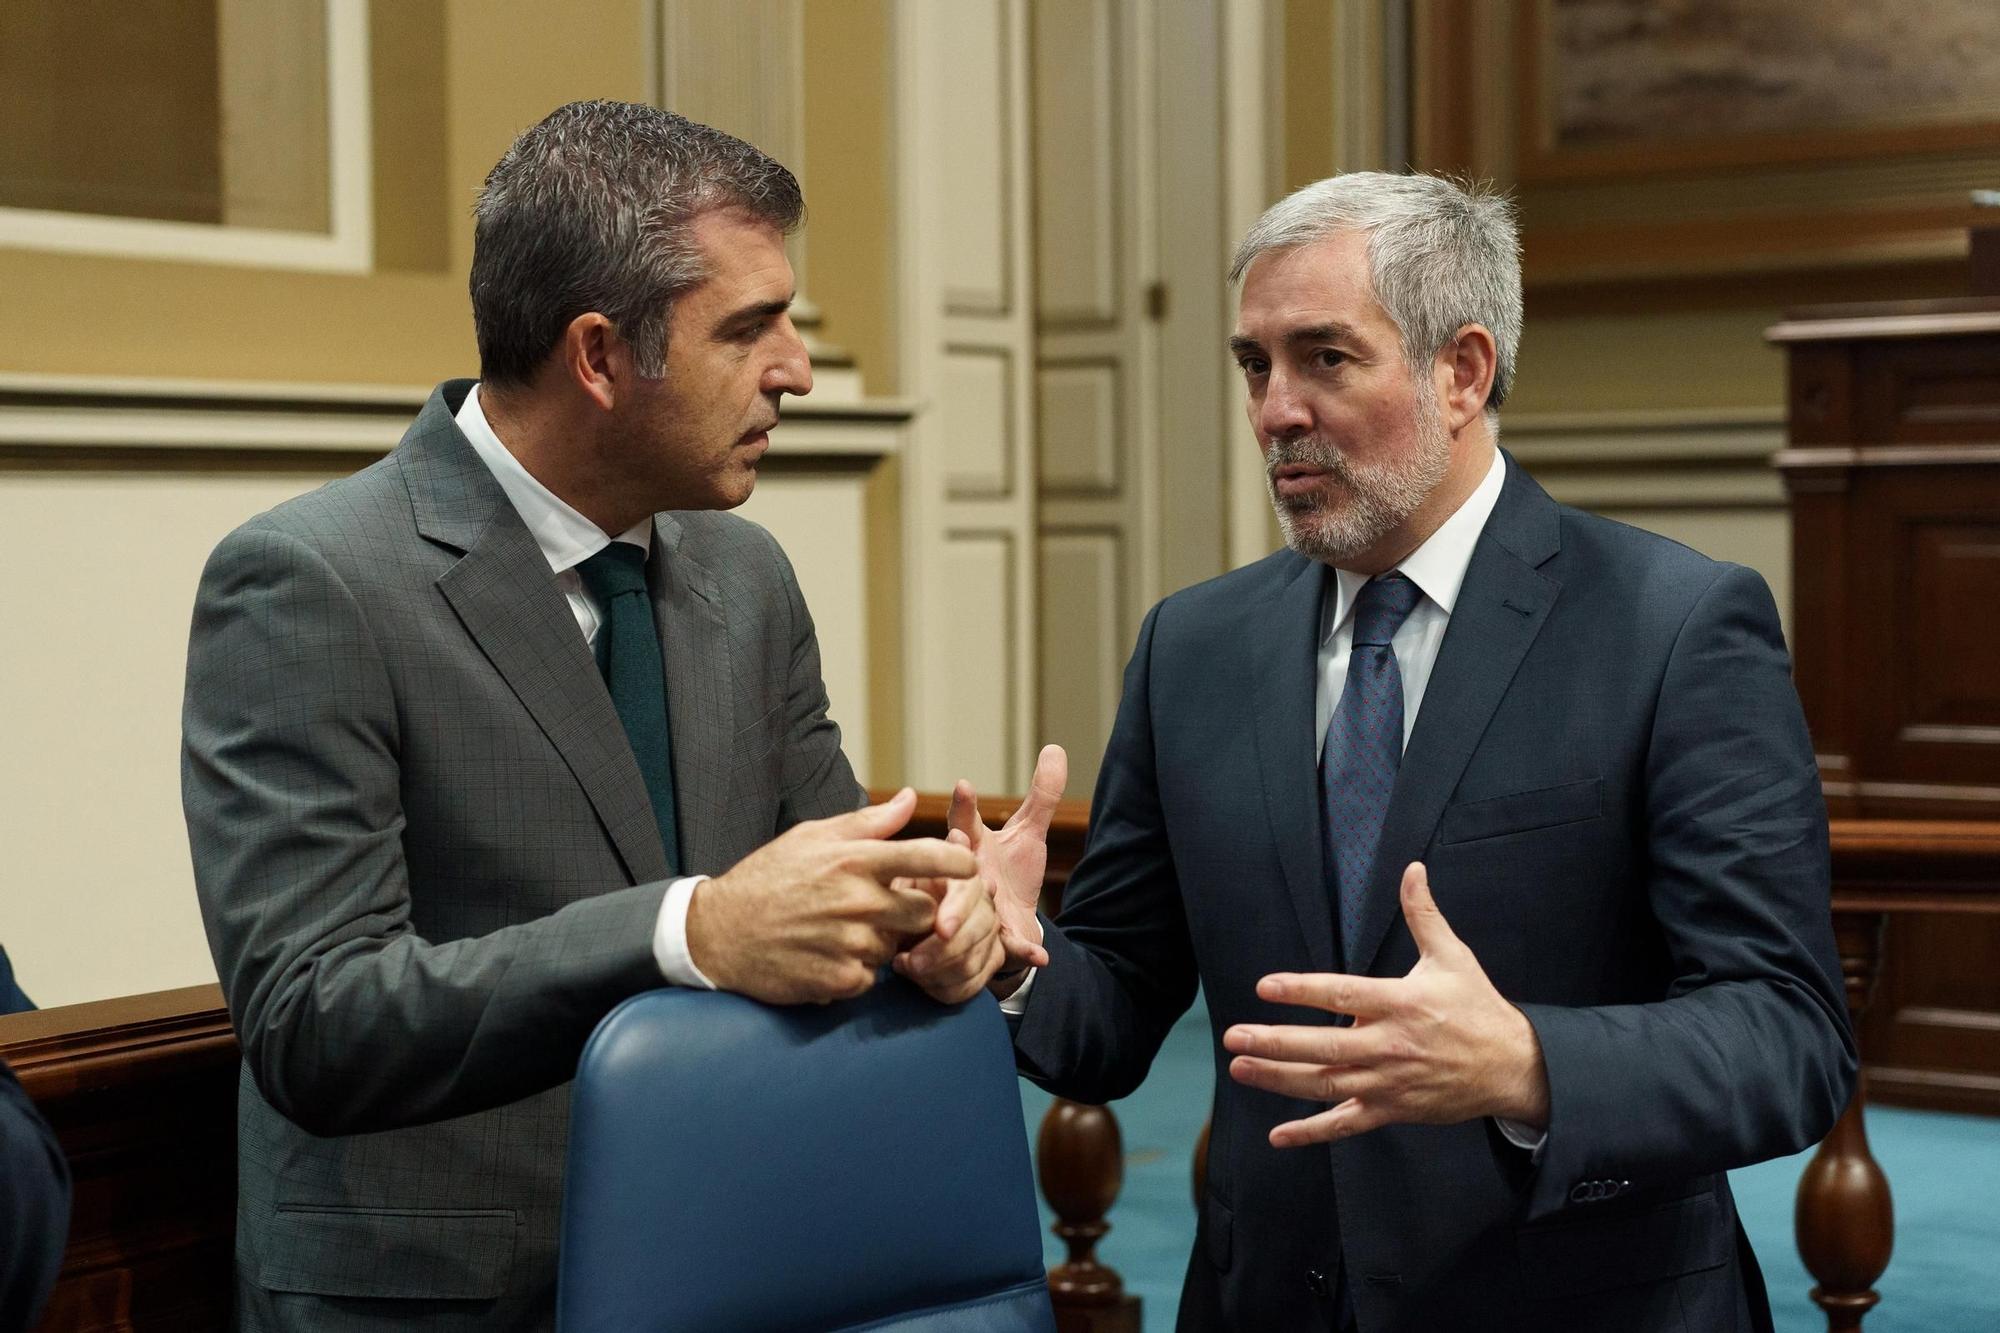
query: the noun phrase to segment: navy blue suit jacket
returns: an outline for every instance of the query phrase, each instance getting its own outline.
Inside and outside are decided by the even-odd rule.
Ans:
[[[1337,971],[1334,917],[1322,864],[1312,717],[1323,566],[1287,551],[1166,599],[1144,621],[1094,798],[1090,835],[1015,1040],[1022,1072],[1059,1095],[1097,1103],[1130,1093],[1200,984],[1214,1025],[1216,1087],[1204,1206],[1181,1309],[1183,1329],[1327,1329],[1338,1319],[1331,1275],[1343,1270],[1359,1329],[1733,1330],[1767,1324],[1762,1285],[1738,1225],[1724,1170],[1808,1146],[1830,1127],[1853,1088],[1855,1058],[1830,923],[1826,813],[1773,602],[1760,577],[1647,533],[1558,505],[1510,460],[1503,492],[1474,553],[1406,750],[1375,865],[1365,925],[1348,949],[1358,973],[1400,977],[1417,961],[1396,892],[1404,865],[1422,859],[1443,915],[1538,1032],[1549,1073],[1552,1122],[1538,1163],[1484,1119],[1451,1126],[1393,1126],[1329,1146],[1279,1151],[1266,1140],[1272,1125],[1322,1108],[1237,1085],[1219,1039],[1229,1025],[1323,1019],[1259,1001],[1255,982],[1270,971]]]

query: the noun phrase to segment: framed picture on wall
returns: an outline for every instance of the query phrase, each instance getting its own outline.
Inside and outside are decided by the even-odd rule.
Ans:
[[[0,247],[343,272],[367,272],[373,252],[368,6],[364,0],[158,0],[131,6],[78,5],[66,0],[7,0],[0,16]]]
[[[1530,282],[1547,284],[1963,259],[1975,188],[2000,184],[2000,5],[1986,0],[1547,0],[1416,0],[1416,120],[1420,162],[1500,179],[1516,187],[1530,246]]]

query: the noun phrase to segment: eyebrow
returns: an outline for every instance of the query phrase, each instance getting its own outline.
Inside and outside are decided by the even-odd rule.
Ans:
[[[715,324],[713,332],[719,334],[734,328],[750,325],[786,313],[793,303],[793,298],[789,296],[740,308],[726,314]]]
[[[1356,342],[1360,339],[1351,327],[1335,320],[1289,330],[1280,339],[1287,345],[1313,344],[1333,342]],[[1228,339],[1228,346],[1232,355],[1238,357],[1263,350],[1262,344],[1253,338],[1239,334]]]

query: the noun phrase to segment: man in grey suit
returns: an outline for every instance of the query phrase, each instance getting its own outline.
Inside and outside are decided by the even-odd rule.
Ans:
[[[1769,1330],[1764,1285],[1731,1201],[1727,1170],[1799,1149],[1825,1133],[1852,1092],[1856,1058],[1830,922],[1826,809],[1771,597],[1760,578],[1659,537],[1559,505],[1495,445],[1523,319],[1518,244],[1506,201],[1435,178],[1358,173],[1315,183],[1269,209],[1237,251],[1241,298],[1231,345],[1289,549],[1162,601],[1142,625],[1094,798],[1089,842],[1046,939],[1048,966],[999,979],[1022,1073],[1060,1094],[1095,1102],[1128,1093],[1200,986],[1212,1022],[1217,1080],[1203,1205],[1179,1314],[1181,1329],[1663,1333]],[[1035,938],[1044,834],[1065,764],[1051,746],[1022,815],[989,835],[962,789],[953,805],[1021,934]]]
[[[668,983],[731,989],[774,1003],[824,1002],[861,993],[889,960],[942,1001],[979,989],[1003,958],[993,906],[975,883],[946,890],[941,875],[971,873],[970,852],[940,840],[887,842],[913,811],[912,792],[866,810],[829,715],[813,625],[784,554],[760,527],[720,512],[748,498],[783,395],[811,389],[806,350],[786,314],[794,288],[782,241],[802,213],[797,183],[781,165],[730,136],[648,107],[596,102],[564,106],[519,138],[489,175],[477,206],[471,290],[482,378],[439,386],[396,450],[378,464],[252,520],[219,544],[203,576],[194,613],[184,712],[184,801],[204,920],[242,1049],[237,1315],[246,1329],[546,1328],[552,1319],[568,1078],[593,1025],[625,996]]]

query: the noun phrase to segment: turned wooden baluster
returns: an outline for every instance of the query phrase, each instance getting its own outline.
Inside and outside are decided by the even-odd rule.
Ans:
[[[1060,1333],[1140,1333],[1140,1300],[1124,1290],[1120,1274],[1096,1258],[1095,1247],[1112,1227],[1105,1219],[1122,1186],[1123,1161],[1122,1138],[1115,1118],[1107,1108],[1081,1104],[1058,1098],[1047,1111],[1038,1134],[1037,1157],[1041,1188],[1058,1219],[1051,1229],[1068,1246],[1069,1258],[1049,1273],[1049,1287]]]
[[[1827,1317],[1830,1333],[1850,1333],[1860,1329],[1864,1316],[1880,1301],[1873,1286],[1888,1265],[1893,1245],[1893,1209],[1887,1178],[1870,1152],[1863,1121],[1864,1081],[1858,1077],[1852,1099],[1802,1175],[1797,1192],[1795,1223],[1797,1246],[1808,1270],[1817,1281],[1810,1295]],[[1885,917],[1879,912],[1836,913],[1835,924],[1850,1011],[1857,1029],[1873,989]]]

